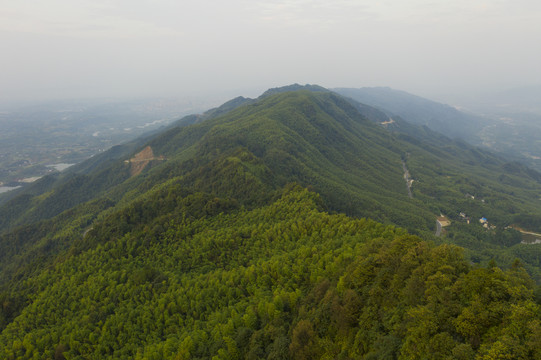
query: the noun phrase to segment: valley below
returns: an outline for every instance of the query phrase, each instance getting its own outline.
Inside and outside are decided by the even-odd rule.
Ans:
[[[136,138],[148,132],[163,128],[185,115],[207,106],[215,100],[146,99],[127,101],[100,99],[92,100],[46,102],[38,105],[8,108],[0,113],[0,183],[4,184],[3,193],[19,186],[23,186],[32,178],[37,178],[66,169],[68,165],[78,163],[103,152],[116,145]]]

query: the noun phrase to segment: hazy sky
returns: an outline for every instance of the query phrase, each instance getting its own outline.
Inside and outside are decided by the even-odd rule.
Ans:
[[[289,0],[283,1],[231,0],[225,1],[183,0],[0,0],[0,101],[85,97],[182,96],[194,94],[230,92],[253,96],[267,88],[294,83],[313,83],[328,87],[388,86],[426,96],[450,93],[463,93],[541,83],[541,2],[534,0],[452,0],[381,0]]]

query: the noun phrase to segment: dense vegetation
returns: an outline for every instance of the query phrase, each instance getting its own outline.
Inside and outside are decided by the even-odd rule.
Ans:
[[[541,174],[433,132],[397,120],[388,130],[377,124],[387,115],[316,87],[287,93],[275,88],[256,100],[238,98],[201,116],[186,119],[184,125],[112,150],[56,179],[45,179],[0,206],[0,358],[98,358],[333,359],[460,359],[539,358],[541,327],[536,282],[541,281],[541,248],[520,243],[520,233],[506,226],[514,225],[531,230],[541,230],[539,204]],[[149,161],[141,175],[132,176],[130,159],[146,145],[165,161]],[[436,216],[444,213],[453,221],[440,239],[433,236]],[[403,166],[407,167],[413,180],[411,199],[407,194]],[[485,215],[493,228],[484,229],[476,219]],[[461,212],[473,221],[468,225]]]
[[[30,303],[14,321],[7,325],[0,338],[2,358],[134,358],[297,359],[330,358],[357,359],[363,356],[372,359],[441,359],[446,358],[473,359],[476,353],[482,359],[501,358],[502,354],[520,354],[520,358],[533,358],[540,355],[538,342],[541,329],[538,305],[533,300],[532,282],[520,265],[504,273],[499,268],[471,268],[458,247],[443,245],[436,247],[393,227],[366,220],[355,220],[342,215],[329,215],[319,210],[320,199],[313,193],[293,186],[273,205],[249,211],[236,209],[232,202],[195,193],[173,200],[158,195],[151,204],[147,202],[113,215],[98,229],[87,235],[97,246],[82,252],[26,281],[33,290]],[[174,217],[147,219],[145,207],[167,202]],[[135,227],[131,218],[134,211],[142,214]],[[115,228],[107,232],[107,222],[114,220]]]

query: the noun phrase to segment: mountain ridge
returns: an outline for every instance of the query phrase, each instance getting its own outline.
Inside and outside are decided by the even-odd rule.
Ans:
[[[366,122],[367,116],[371,116],[372,122],[381,122],[385,115],[377,110],[371,110],[367,106],[357,103],[352,105],[346,100],[321,90],[323,88],[309,86],[305,88],[296,84],[288,87],[272,89],[273,95],[262,96],[257,100],[238,98],[225,104],[221,110],[210,110],[205,121],[193,123],[189,126],[179,126],[133,143],[126,150],[118,151],[121,147],[114,148],[107,154],[102,155],[105,160],[98,176],[90,176],[87,181],[83,176],[88,176],[93,171],[98,169],[100,165],[87,166],[80,174],[87,174],[82,176],[77,174],[77,169],[84,169],[84,165],[80,165],[64,179],[72,178],[72,182],[75,187],[86,183],[90,185],[82,185],[83,190],[85,186],[94,188],[95,179],[99,179],[102,184],[97,187],[98,194],[103,189],[110,188],[115,182],[119,185],[129,177],[129,173],[120,161],[129,160],[128,156],[134,157],[136,147],[140,149],[146,146],[151,146],[158,156],[167,156],[171,161],[183,162],[193,156],[203,159],[211,155],[209,151],[238,151],[242,152],[242,147],[248,147],[249,152],[254,154],[257,159],[264,155],[275,166],[274,173],[283,173],[288,167],[287,162],[292,160],[290,152],[298,148],[300,142],[304,141],[302,145],[303,149],[312,149],[310,155],[303,154],[304,150],[299,155],[306,156],[305,160],[318,157],[327,164],[322,168],[332,168],[341,161],[341,165],[349,167],[358,162],[358,167],[365,167],[369,173],[365,176],[377,176],[379,169],[369,170],[372,159],[365,154],[372,149],[376,149],[389,158],[392,157],[397,169],[401,168],[401,162],[407,150],[403,145],[395,145],[403,141],[418,146],[430,147],[433,153],[445,157],[444,152],[441,151],[441,144],[450,148],[458,146],[465,148],[470,148],[465,144],[456,143],[450,140],[445,140],[439,135],[429,131],[419,139],[415,139],[416,132],[422,134],[422,128],[408,125],[399,118],[391,125],[390,130],[395,131],[395,135],[383,129],[370,125],[370,121]],[[338,105],[342,114],[334,113],[317,128],[305,122],[300,127],[294,123],[281,123],[282,133],[287,130],[291,134],[279,139],[271,130],[271,143],[275,139],[282,142],[273,145],[270,152],[265,155],[265,135],[259,134],[260,138],[254,141],[254,136],[249,134],[249,127],[238,133],[229,131],[225,123],[242,125],[233,118],[248,118],[259,112],[261,107],[272,106],[278,101],[279,102],[292,95],[283,96],[284,93],[293,94],[298,94],[298,90],[294,93],[289,91],[292,86],[294,89],[309,90],[308,94],[322,96],[326,96],[328,101],[334,101],[333,107]],[[280,117],[284,119],[298,111],[302,106],[306,106],[305,113],[300,112],[297,116],[311,116],[308,112],[320,113],[323,106],[328,106],[320,102],[319,108],[295,103],[290,105],[288,109],[283,109],[287,115],[271,114],[277,119],[260,122],[258,126],[261,132],[266,131],[265,127],[271,127],[280,123]],[[478,164],[485,167],[489,164],[504,164],[504,160],[498,160],[494,157],[485,155],[467,161],[483,161]],[[349,148],[357,147],[358,157],[365,159],[362,163],[350,157],[348,161],[342,158],[352,151],[343,145],[349,141]],[[314,172],[318,165],[311,160],[311,166],[303,169],[312,171],[311,179],[305,178],[304,185],[309,185],[321,170]],[[325,141],[321,144],[327,153],[333,156],[332,161],[325,160],[326,154],[316,151],[311,144],[320,141]],[[177,169],[168,169],[170,165],[164,164],[161,168],[162,175],[166,178],[172,174],[183,174]],[[342,119],[342,131],[332,127],[320,127],[332,123],[329,118]],[[377,188],[382,184],[386,184],[389,180],[384,178],[374,180],[377,185],[366,185],[373,192],[378,192]],[[359,126],[360,123],[364,127],[363,131],[356,130],[357,139],[352,142],[351,138],[352,126]],[[521,175],[538,179],[535,174],[525,171],[521,171]],[[401,185],[397,182],[393,185],[386,185],[386,187],[398,189]],[[363,150],[358,146],[365,141],[370,144]],[[90,199],[96,192],[84,190]],[[375,167],[381,166],[386,167],[389,161],[385,160]],[[249,124],[253,127],[255,123],[251,120],[244,120],[245,124]],[[113,161],[111,168],[106,165],[109,158]],[[313,134],[318,134],[316,138],[306,130],[310,128]],[[329,153],[332,146],[338,146],[338,148]],[[399,174],[395,171],[394,179],[400,178]],[[296,177],[289,179],[295,182],[301,178]],[[354,121],[345,119],[352,116],[356,119]],[[336,177],[331,173],[327,175],[331,179]],[[302,140],[298,137],[307,136],[307,140]],[[232,149],[232,143],[236,144],[237,149]],[[480,152],[471,148],[470,153]],[[365,115],[359,116],[358,109]],[[398,123],[398,130],[392,127]],[[302,176],[306,177],[307,173],[302,172]],[[376,143],[371,143],[374,139],[378,139]],[[69,186],[70,181],[63,180]],[[372,138],[364,136],[369,133]],[[348,186],[354,185],[350,180]],[[47,205],[49,213],[52,208]],[[308,103],[312,100],[303,99]],[[216,117],[218,122],[212,122]],[[228,144],[225,149],[222,144]],[[344,211],[344,204],[340,209]],[[348,175],[341,176],[346,179]],[[274,121],[272,126],[269,121]],[[286,184],[282,179],[281,184]],[[135,182],[141,182],[138,178]],[[346,211],[352,213],[351,209]],[[406,132],[402,131],[407,127]],[[228,125],[229,127],[238,125]],[[330,138],[335,135],[335,139]],[[101,164],[90,159],[97,164]],[[112,179],[107,181],[107,177]],[[57,200],[52,200],[57,204]]]

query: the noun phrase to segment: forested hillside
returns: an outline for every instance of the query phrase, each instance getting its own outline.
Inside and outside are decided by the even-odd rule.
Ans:
[[[201,116],[188,117],[169,130],[111,150],[57,179],[46,179],[0,206],[0,328],[0,353],[2,358],[42,358],[315,359],[493,359],[508,355],[531,360],[539,357],[541,331],[537,283],[541,278],[541,250],[538,245],[521,244],[521,234],[508,225],[541,231],[541,174],[440,134],[405,123],[400,128],[382,124],[384,113],[316,86],[270,89],[258,99],[237,98]],[[452,224],[435,238],[436,219],[445,214]],[[476,220],[482,216],[490,220],[485,228]]]
[[[499,354],[521,354],[521,359],[540,356],[539,337],[541,333],[539,306],[533,301],[532,282],[519,264],[505,273],[495,267],[472,269],[457,247],[443,245],[435,247],[398,229],[367,220],[355,220],[342,215],[330,215],[319,211],[319,196],[297,187],[286,189],[281,199],[271,205],[249,211],[238,209],[229,201],[194,193],[171,201],[166,193],[105,220],[85,237],[96,246],[72,256],[37,276],[27,280],[26,286],[32,289],[28,305],[15,320],[7,324],[0,338],[2,358],[83,358],[190,359],[290,359],[336,358],[407,359],[479,358],[490,359]],[[148,208],[168,203],[169,216],[148,219]],[[132,216],[140,213],[135,226]]]
[[[359,102],[379,109],[394,117],[399,116],[413,124],[424,126],[452,138],[459,138],[470,142],[477,145],[481,144],[480,132],[491,122],[488,119],[478,116],[460,111],[450,106],[433,101],[402,91],[396,90],[386,87],[356,88],[340,88],[334,89],[337,93],[351,98]]]

